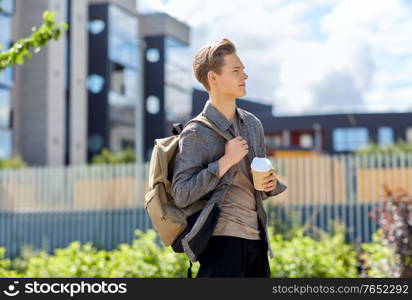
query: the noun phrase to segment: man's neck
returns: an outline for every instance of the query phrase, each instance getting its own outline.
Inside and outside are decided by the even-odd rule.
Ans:
[[[212,105],[229,120],[233,120],[235,116],[236,111],[236,98],[232,98],[218,97],[212,95],[211,94],[209,98]]]

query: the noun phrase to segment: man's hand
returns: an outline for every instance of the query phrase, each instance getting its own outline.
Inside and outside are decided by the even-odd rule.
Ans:
[[[225,143],[225,153],[224,155],[229,164],[232,166],[236,164],[240,161],[245,157],[249,150],[248,143],[243,137],[239,136],[238,136]]]
[[[237,163],[242,159],[243,159],[248,152],[248,145],[247,141],[240,136],[238,136],[225,143],[225,153],[219,160],[219,178],[221,178],[231,167]]]
[[[263,183],[264,191],[266,192],[270,192],[274,190],[276,188],[277,184],[275,169],[273,168],[272,168],[269,175],[263,178]]]

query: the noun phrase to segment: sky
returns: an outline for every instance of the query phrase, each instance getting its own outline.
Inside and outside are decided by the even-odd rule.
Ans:
[[[243,0],[209,0],[205,1],[187,0],[138,0],[138,8],[140,13],[159,11],[164,12],[191,26],[190,47],[189,52],[192,57],[203,46],[225,37],[233,41],[249,76],[246,98],[266,104],[273,104],[275,115],[295,115],[352,112],[399,112],[412,111],[412,0],[261,0],[257,1]],[[200,88],[194,77],[193,85]]]

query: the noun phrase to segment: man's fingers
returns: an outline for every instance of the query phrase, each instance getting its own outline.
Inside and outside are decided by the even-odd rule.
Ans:
[[[269,190],[269,191],[273,190],[273,189],[275,185],[275,184],[274,182],[270,182],[272,183],[264,184],[263,187],[265,190]]]
[[[274,181],[271,181],[263,183],[264,186],[269,186],[274,185]]]
[[[263,187],[265,188],[272,187],[276,184],[275,183],[274,181],[270,181],[270,182],[263,183]]]
[[[264,176],[263,181],[268,181],[277,179],[276,178],[276,176],[274,175],[269,175],[265,177]]]

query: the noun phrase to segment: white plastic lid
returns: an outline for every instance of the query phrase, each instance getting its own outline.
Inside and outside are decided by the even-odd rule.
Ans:
[[[272,164],[270,160],[264,157],[255,157],[252,162],[251,167],[254,170],[260,172],[265,172],[271,169],[272,168]]]

